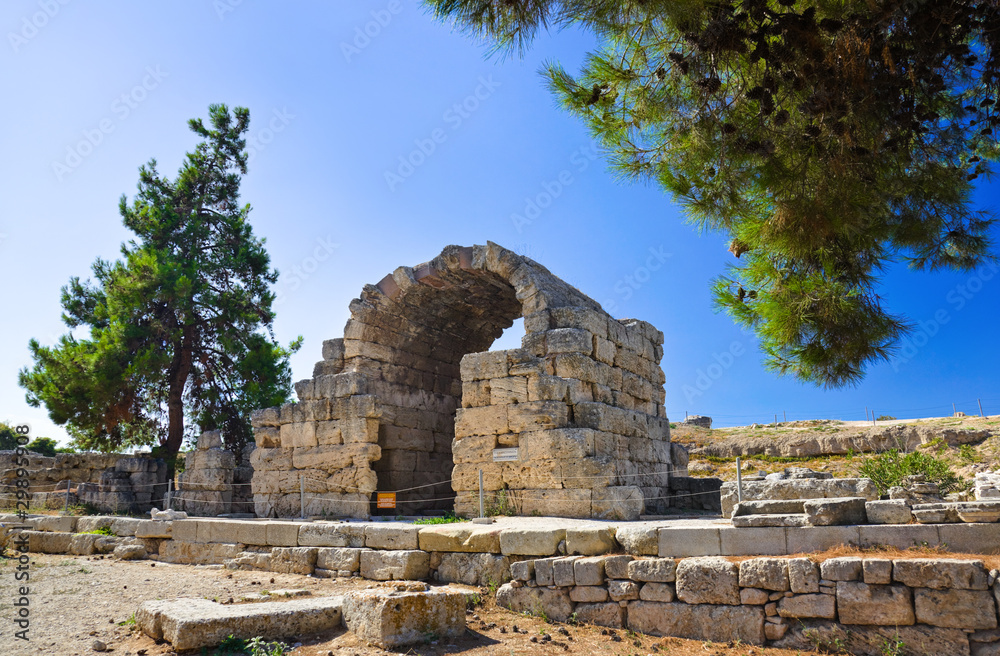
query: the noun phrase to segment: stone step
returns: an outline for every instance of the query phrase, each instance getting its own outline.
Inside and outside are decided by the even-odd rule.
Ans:
[[[777,515],[798,514],[805,513],[804,505],[805,499],[788,499],[784,500],[753,500],[740,502],[735,505],[733,512],[733,517],[751,515]]]
[[[168,600],[147,601],[140,606],[136,614],[138,628],[155,640],[167,640],[176,651],[218,646],[229,634],[243,640],[259,636],[268,640],[284,636],[316,633],[339,627],[342,623],[343,596],[335,596],[271,602],[223,605],[204,599],[191,598]]]
[[[735,516],[731,520],[734,527],[742,528],[761,527],[800,527],[809,526],[807,514],[801,513],[790,513],[788,514],[758,514]]]

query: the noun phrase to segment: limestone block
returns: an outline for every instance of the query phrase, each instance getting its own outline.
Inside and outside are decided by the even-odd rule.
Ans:
[[[266,471],[287,471],[292,469],[292,448],[257,448],[252,453],[250,457],[250,463],[254,470],[254,480],[256,481],[258,473]]]
[[[419,529],[418,534],[418,547],[422,550],[429,552],[450,552],[501,553],[500,539],[501,529],[492,527],[479,526],[468,524],[454,524],[450,525],[430,526]]]
[[[508,358],[506,351],[492,351],[488,352],[469,353],[463,356],[460,363],[462,380],[483,380],[507,377],[509,370]]]
[[[152,638],[169,642],[175,651],[206,649],[218,645],[230,635],[245,641],[257,636],[270,640],[289,635],[301,635],[323,632],[341,626],[342,597],[301,598],[286,601],[246,604],[222,605],[208,600],[195,598],[144,602],[137,611],[136,618],[139,628]]]
[[[421,580],[429,577],[429,553],[417,550],[387,551],[365,550],[360,555],[360,569],[362,578],[374,580]]]
[[[281,446],[285,448],[297,448],[314,447],[318,444],[315,430],[316,422],[296,422],[294,423],[283,424],[280,428],[280,436]]]
[[[628,554],[637,556],[642,555],[658,555],[659,548],[658,531],[657,526],[637,525],[635,526],[621,526],[617,529],[615,537]]]
[[[639,585],[633,581],[627,580],[608,580],[607,587],[610,598],[614,601],[625,601],[638,599],[639,589]]]
[[[872,524],[908,524],[912,518],[912,513],[906,501],[901,500],[883,500],[867,501],[865,505],[866,514],[868,522]]]
[[[505,555],[524,555],[547,556],[557,553],[558,544],[565,539],[566,529],[541,529],[519,528],[508,528],[503,530],[500,535],[500,552]]]
[[[360,555],[365,549],[341,547],[341,548],[332,547],[317,548],[315,566],[318,568],[335,571],[359,572],[360,568]]]
[[[552,558],[536,559],[534,562],[534,572],[536,584],[540,586],[554,586],[554,581],[553,564],[558,558],[553,556]]]
[[[616,579],[624,579],[628,578],[628,564],[634,560],[633,556],[627,555],[616,555],[604,557],[605,571],[607,578]]]
[[[302,524],[293,522],[266,522],[266,538],[268,546],[282,546],[293,547],[298,545],[298,533],[299,529]]]
[[[563,517],[591,517],[592,497],[592,489],[531,489],[536,483],[537,479],[556,480],[561,467],[555,464],[561,461],[549,461],[554,465],[549,472],[531,472],[532,466],[527,466],[520,472],[514,472],[512,468],[505,468],[504,479],[512,488],[523,487],[519,492],[520,498],[520,513],[526,515],[534,514]],[[579,469],[571,463],[566,466],[564,471],[573,476],[581,475]],[[579,462],[574,464],[585,466],[584,471],[594,471],[590,466],[594,463],[588,460]],[[517,478],[517,473],[537,476],[527,479]],[[523,481],[520,485],[514,481]]]
[[[574,602],[581,603],[598,603],[607,602],[609,598],[607,589],[601,586],[575,586],[569,590],[570,599]]]
[[[222,449],[223,447],[222,431],[215,430],[203,432],[201,436],[198,438],[196,446],[197,450]]]
[[[277,573],[284,573],[306,575],[311,575],[316,567],[318,554],[318,547],[276,547],[271,550],[270,570]]]
[[[838,558],[830,558],[820,564],[820,574],[822,579],[833,581],[856,581],[860,579],[862,572],[862,559],[855,557],[840,557]]]
[[[77,517],[73,516],[40,516],[33,520],[34,527],[36,531],[57,532],[72,532],[76,529]]]
[[[789,581],[787,560],[774,558],[755,558],[739,563],[739,586],[745,587],[759,588],[774,591],[784,591],[789,590]]]
[[[61,554],[69,552],[70,545],[74,535],[70,533],[58,533],[52,532],[30,531],[25,530],[20,533],[28,537],[28,551],[35,553]]]
[[[840,623],[847,624],[878,625],[885,626],[902,626],[914,624],[915,618],[911,592],[908,587],[900,585],[869,585],[864,583],[848,581],[838,581],[836,590],[837,606]]]
[[[645,503],[641,489],[633,486],[620,486],[618,487],[595,487],[592,496],[592,511],[591,516],[595,519],[605,519],[625,521],[636,521],[644,511]],[[646,555],[655,555],[657,551],[651,551]]]
[[[633,560],[627,564],[627,577],[635,581],[648,582],[673,582],[676,578],[676,561],[671,558],[650,558]]]
[[[105,516],[97,515],[95,516],[86,516],[78,517],[77,522],[76,531],[82,533],[90,532],[105,528],[110,529],[112,524],[118,517],[112,516]],[[194,534],[192,531],[192,539]]]
[[[251,412],[251,424],[254,428],[267,427],[276,427],[280,426],[279,412],[277,408],[267,408],[255,410]]]
[[[568,554],[593,555],[598,555],[612,552],[618,545],[615,539],[613,528],[568,528],[566,534],[566,548]]]
[[[893,565],[891,560],[887,559],[871,559],[865,558],[862,563],[863,581],[868,584],[890,584],[892,581],[892,573]]]
[[[437,568],[437,580],[444,582],[462,583],[468,585],[487,586],[499,584],[510,580],[510,558],[498,554],[449,552],[440,554],[440,562]]]
[[[528,401],[530,402],[506,406],[508,430],[514,433],[522,433],[562,428],[569,425],[569,407],[564,401]],[[456,426],[456,435],[459,430]]]
[[[303,523],[299,528],[298,539],[299,546],[314,546],[359,548],[365,546],[364,525],[343,523],[333,524],[322,522]]]
[[[910,559],[893,561],[893,571],[892,576],[894,581],[915,588],[981,590],[986,590],[988,573],[982,561],[974,560],[940,559],[924,558],[926,559]]]
[[[341,432],[341,438],[344,444],[363,443],[369,443],[374,444],[378,442],[380,420],[372,418],[345,418],[337,422]]]
[[[954,589],[938,590],[923,588],[913,590],[916,622],[940,627],[966,629],[997,629],[997,619],[996,606],[991,592],[984,590],[976,590]]]
[[[668,583],[652,582],[647,582],[640,587],[639,596],[639,600],[659,602],[673,602],[676,597],[675,589],[674,585]]]
[[[564,622],[569,619],[574,609],[568,591],[564,589],[551,589],[543,587],[530,587],[526,586],[515,588],[509,583],[500,587],[497,592],[496,601],[498,605],[513,611],[539,615],[543,614],[554,621]],[[582,617],[578,615],[578,620],[582,621]]]
[[[510,564],[511,576],[513,580],[524,582],[530,581],[535,578],[534,560],[525,560],[521,561],[513,562]]]
[[[330,445],[298,448],[294,449],[292,456],[292,466],[297,469],[316,469],[326,471],[332,471],[347,467],[368,467],[369,463],[378,460],[381,455],[381,448],[376,444],[361,444]]]
[[[821,594],[803,594],[782,598],[778,603],[778,613],[781,617],[792,618],[807,618],[836,619],[836,600],[833,595]]]
[[[746,606],[690,605],[686,603],[664,603],[638,601],[628,604],[628,628],[637,632],[660,636],[671,636],[689,639],[726,643],[738,640],[747,644],[764,645],[764,610],[758,606]]]
[[[140,544],[121,544],[116,546],[112,553],[112,557],[117,560],[136,560],[145,559],[147,556],[146,548]]]
[[[497,438],[495,434],[479,436],[468,436],[452,441],[452,457],[455,464],[477,464],[492,463],[492,450],[497,447]]]
[[[601,557],[585,557],[576,559],[573,564],[574,570],[574,578],[577,586],[599,586],[603,584],[605,579],[605,559]]]
[[[768,591],[756,588],[740,588],[740,599],[742,604],[749,605],[763,605],[768,604],[770,597]]]
[[[708,555],[712,556],[721,555],[721,545],[719,528],[707,527],[676,527],[665,527],[658,530],[658,543],[657,552],[659,556],[663,557],[667,556],[680,557]]]
[[[226,560],[238,557],[243,548],[242,544],[201,543],[181,541],[175,538],[161,543],[158,559],[164,562],[183,564],[221,564]]]
[[[797,594],[810,593],[814,593],[819,591],[819,567],[808,558],[795,558],[787,560],[787,564],[789,581],[789,587],[792,592]]]
[[[341,425],[343,420],[336,421],[324,421],[316,422],[315,429],[317,444],[319,447],[344,444],[344,438]]]
[[[404,646],[426,642],[428,634],[437,636],[441,639],[458,639],[465,634],[465,596],[462,592],[445,589],[437,589],[417,592],[377,590],[350,593],[344,598],[343,615],[345,626],[362,640],[375,644],[384,649],[393,649]]]
[[[697,557],[684,559],[677,565],[676,578],[676,591],[679,599],[688,604],[715,604],[736,605],[740,603],[738,579],[739,575],[738,566],[721,557]]]
[[[520,456],[522,460],[528,461],[550,459],[572,459],[583,458],[594,455],[594,431],[589,429],[568,428],[539,431],[523,433],[519,436],[518,445],[521,451]]]
[[[800,530],[807,531],[815,531],[822,527],[803,529],[797,529],[778,527],[744,528],[720,527],[719,531],[722,554],[731,556],[738,555],[784,555],[788,549],[786,537],[788,531]]]
[[[844,653],[868,656],[883,656],[887,645],[895,645],[897,640],[906,645],[902,654],[927,654],[955,656],[970,656],[969,641],[964,632],[956,629],[942,629],[924,625],[906,626],[866,626],[856,625],[845,627],[829,620],[806,620],[795,621],[789,625],[787,635],[768,646],[792,651],[811,652],[818,648],[833,652],[840,650]]]
[[[849,525],[855,525],[867,523],[865,508],[866,499],[862,497],[848,498],[831,498],[806,500],[803,505],[810,524],[814,526]]]
[[[505,378],[493,379],[488,382],[489,398],[488,403],[495,405],[504,405],[529,402],[528,385],[528,378],[524,376],[510,376]],[[463,391],[463,406],[468,407],[472,405],[486,405],[481,403],[475,403],[465,404],[464,388]]]
[[[99,536],[95,534],[74,534],[71,539],[67,553],[78,555],[92,555],[95,551],[95,546],[96,540]]]
[[[790,499],[810,499],[844,497],[863,497],[868,500],[877,500],[880,494],[873,482],[865,478],[840,478],[836,479],[792,479],[764,481],[743,481],[743,499],[747,501],[759,499],[785,500]],[[737,500],[736,482],[725,482],[721,489],[721,498],[723,517],[730,517]]]
[[[594,335],[587,330],[576,328],[557,328],[547,331],[545,338],[546,348],[546,354],[550,356],[559,354],[576,353],[590,355],[594,349]]]
[[[455,432],[456,440],[475,435],[490,435],[503,434],[509,432],[508,425],[507,410],[509,406],[489,406],[481,407],[459,408],[456,412]]]
[[[267,538],[267,528],[268,522],[262,521],[240,521],[235,523],[235,537],[234,542],[251,545],[263,546],[268,545]]]
[[[556,376],[546,375],[531,376],[527,378],[527,392],[529,401],[564,400],[568,399],[570,380]]]
[[[552,562],[553,580],[553,585],[560,587],[571,587],[576,585],[574,570],[574,562],[580,558],[577,556],[570,556],[572,557],[558,558]]]

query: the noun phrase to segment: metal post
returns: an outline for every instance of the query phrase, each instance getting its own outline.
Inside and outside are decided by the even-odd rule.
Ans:
[[[981,417],[985,417],[984,413],[983,412],[981,401],[981,399],[977,399],[979,406]]]
[[[737,456],[736,460],[737,474],[737,488],[738,502],[742,502],[743,499],[742,494],[742,486],[741,463],[741,458]]]
[[[478,469],[479,485],[479,517],[485,517],[484,508],[484,494],[483,489],[484,485],[483,480],[483,473],[482,469]]]
[[[957,415],[957,410],[956,405],[953,401],[953,416]]]
[[[304,476],[300,474],[300,518],[305,518],[305,514],[304,489]]]
[[[867,405],[865,408],[866,416],[866,422],[869,418],[869,413]]]
[[[787,423],[787,412],[785,411],[783,411],[783,416],[784,422],[782,423]]]
[[[165,506],[166,504],[166,510],[170,510],[172,502],[173,482],[171,478],[168,482],[168,489],[166,493]]]
[[[777,426],[777,416],[775,412],[774,417],[774,422],[776,428]]]
[[[64,514],[68,514],[68,507],[69,503],[70,489],[71,481],[67,479],[67,484],[65,497]]]
[[[874,427],[876,424],[876,419],[874,411],[874,409],[872,409],[871,414],[871,419]]]

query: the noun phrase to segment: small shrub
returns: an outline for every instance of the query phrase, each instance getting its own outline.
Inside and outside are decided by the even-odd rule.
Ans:
[[[246,643],[245,649],[249,650],[250,656],[285,656],[289,649],[287,644],[280,642],[267,642],[262,638],[258,636]]]
[[[964,444],[959,447],[959,457],[962,462],[966,464],[972,464],[980,460],[980,456],[970,444]]]
[[[876,418],[876,421],[892,421],[898,419],[894,416],[886,415],[881,415]]]
[[[505,488],[497,491],[486,501],[484,510],[487,517],[498,516],[513,516],[517,515],[517,510],[512,496],[509,490]]]
[[[114,537],[118,537],[111,528],[105,526],[85,532],[85,534],[93,534]]]
[[[432,525],[456,523],[465,521],[467,520],[457,517],[454,512],[448,511],[444,516],[434,517],[429,517],[416,520],[412,523],[419,525]]]
[[[230,653],[237,654],[245,652],[248,648],[245,640],[237,638],[231,634],[225,638],[219,646],[218,649],[220,653],[226,654]]]
[[[902,454],[896,448],[865,459],[858,471],[860,476],[870,478],[875,484],[881,494],[885,494],[889,488],[901,484],[906,476],[921,474],[925,476],[928,482],[938,483],[942,494],[946,494],[962,487],[964,482],[954,474],[946,462],[933,456],[918,451]]]

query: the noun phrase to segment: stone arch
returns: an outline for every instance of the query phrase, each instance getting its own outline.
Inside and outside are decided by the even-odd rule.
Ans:
[[[670,461],[669,428],[663,407],[662,334],[646,322],[612,319],[595,301],[529,259],[490,242],[485,246],[448,246],[434,260],[412,267],[400,267],[354,299],[343,338],[327,340],[312,378],[295,384],[300,402],[255,413],[254,496],[257,515],[298,515],[300,477],[305,481],[308,514],[367,516],[374,491],[397,491],[401,512],[450,509],[465,515],[478,513],[478,471],[484,470],[484,489],[492,496],[502,489],[519,512],[586,517],[635,517],[645,506],[664,507]],[[526,330],[521,349],[491,352],[487,350],[504,329],[523,316]],[[517,460],[493,462],[495,448],[517,448]]]

